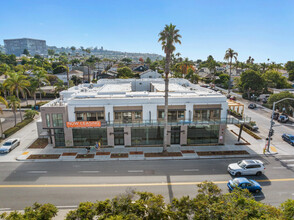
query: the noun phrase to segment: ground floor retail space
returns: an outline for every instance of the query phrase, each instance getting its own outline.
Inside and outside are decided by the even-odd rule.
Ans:
[[[160,146],[163,144],[164,126],[147,126],[145,127],[116,127],[94,128],[75,128],[53,129],[52,134],[53,138],[50,138],[55,146],[73,146],[80,147],[95,146],[98,144],[101,146]],[[226,125],[216,125],[198,125],[190,126],[186,125],[178,126],[168,126],[168,145],[200,145],[223,144],[224,140]]]

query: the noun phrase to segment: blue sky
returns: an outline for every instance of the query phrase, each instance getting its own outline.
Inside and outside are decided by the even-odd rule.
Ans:
[[[166,24],[172,23],[176,25],[182,36],[182,45],[177,46],[177,52],[181,53],[183,57],[188,57],[192,59],[206,59],[208,55],[212,55],[218,60],[223,60],[224,52],[230,47],[239,53],[239,61],[245,61],[250,55],[258,62],[266,62],[267,58],[278,63],[294,59],[294,0],[288,0],[180,0],[100,0],[19,0],[1,1],[0,26],[0,44],[3,44],[3,39],[27,37],[47,40],[47,45],[85,47],[96,46],[111,50],[117,50],[131,52],[146,52],[162,54],[161,45],[157,42],[158,34]]]

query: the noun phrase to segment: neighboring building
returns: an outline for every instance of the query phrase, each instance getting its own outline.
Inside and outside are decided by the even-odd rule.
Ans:
[[[52,101],[46,104],[41,107],[41,117],[42,121],[37,125],[46,131],[51,143],[55,146],[79,146],[77,147],[94,146],[99,140],[103,146],[162,146],[163,142],[164,116],[164,79],[119,79],[111,80],[103,79],[94,84],[81,84],[60,93],[60,98]],[[226,130],[226,124],[233,120],[228,120],[227,115],[228,104],[225,96],[216,92],[191,83],[185,79],[172,78],[169,80],[168,145],[214,145],[223,144]],[[46,133],[39,129],[39,133]]]
[[[156,71],[154,71],[150,69],[148,70],[147,70],[139,74],[141,79],[144,78],[154,78],[152,79],[158,78],[162,78],[162,75]]]
[[[115,71],[108,70],[110,71],[99,73],[101,74],[97,74],[97,78],[98,80],[101,79],[115,79],[118,73]]]
[[[74,77],[74,75],[82,79],[83,80],[84,73],[82,71],[76,70],[73,70],[69,71],[69,79],[70,81],[73,75]],[[67,83],[67,72],[63,72],[65,73],[55,74],[55,76],[56,76],[65,83]]]
[[[26,48],[32,56],[36,55],[37,54],[42,55],[46,55],[48,54],[47,50],[46,41],[44,40],[33,39],[27,38],[21,38],[19,39],[8,39],[4,40],[4,43],[7,55],[8,54],[13,54],[17,56],[21,56],[23,53]]]

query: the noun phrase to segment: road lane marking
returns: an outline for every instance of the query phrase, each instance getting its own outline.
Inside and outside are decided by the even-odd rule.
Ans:
[[[101,171],[79,171],[79,173],[99,173]]]
[[[294,159],[289,159],[287,160],[279,160],[282,162],[294,162]]]
[[[62,209],[65,208],[63,209],[72,208],[76,208],[79,206],[75,205],[69,206],[71,205],[67,206],[55,206],[58,208]]]
[[[0,208],[0,211],[6,211],[11,210],[11,208]]]
[[[158,183],[134,183],[114,184],[66,184],[54,185],[56,184],[49,185],[45,184],[41,185],[0,185],[0,188],[77,188],[98,187],[118,187],[145,186],[168,186],[172,185],[176,186],[181,185],[196,185],[201,183],[204,181],[198,182],[180,182],[168,183],[164,182]],[[294,182],[294,178],[286,178],[282,179],[275,179],[257,180],[257,182]],[[212,181],[213,183],[218,184],[225,184],[229,181]]]
[[[286,168],[282,166],[280,167],[273,167],[273,169],[281,169]]]
[[[27,171],[27,173],[36,174],[44,174],[48,172],[46,171]]]
[[[184,169],[184,172],[195,172],[199,171],[199,169]]]
[[[141,173],[145,171],[142,170],[128,170],[129,173]]]
[[[287,164],[288,167],[294,167],[294,164]]]

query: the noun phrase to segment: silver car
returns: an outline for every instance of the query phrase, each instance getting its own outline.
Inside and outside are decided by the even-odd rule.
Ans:
[[[20,144],[20,139],[18,138],[13,138],[15,139],[10,139],[5,142],[0,148],[0,153],[8,153],[15,148]]]
[[[228,172],[232,175],[234,176],[249,175],[255,175],[259,176],[263,174],[265,170],[265,168],[261,160],[243,160],[236,163],[229,164],[228,168]]]

